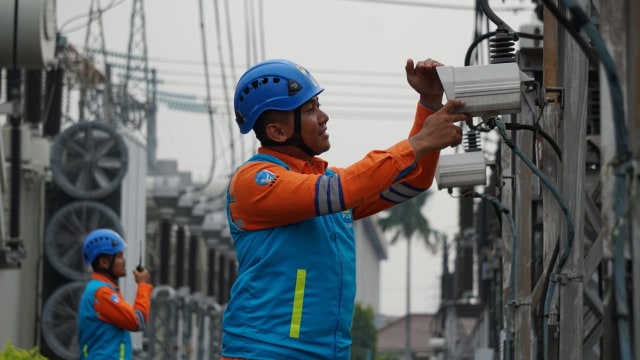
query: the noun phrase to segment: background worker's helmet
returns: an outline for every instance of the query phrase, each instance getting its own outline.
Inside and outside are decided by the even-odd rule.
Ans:
[[[236,86],[234,100],[234,108],[237,122],[243,135],[251,130],[262,113],[268,110],[290,111],[299,107],[323,91],[311,74],[302,66],[287,60],[275,59],[259,63],[247,70],[239,80]]]
[[[95,230],[88,234],[84,241],[83,250],[83,261],[88,264],[93,262],[101,254],[114,255],[118,253],[126,248],[126,244],[120,235],[116,232],[110,229],[103,228]]]

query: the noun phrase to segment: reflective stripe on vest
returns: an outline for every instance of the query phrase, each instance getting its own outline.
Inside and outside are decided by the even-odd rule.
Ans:
[[[306,270],[302,269],[298,269],[297,272],[296,282],[294,294],[294,299],[292,311],[292,316],[290,328],[290,332],[289,336],[292,338],[299,338],[303,305],[305,287],[306,277]]]

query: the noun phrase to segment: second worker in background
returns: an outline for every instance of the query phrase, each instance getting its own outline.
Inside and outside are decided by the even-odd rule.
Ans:
[[[153,289],[149,272],[143,268],[133,269],[133,274],[138,285],[135,301],[133,306],[126,302],[122,295],[118,286],[118,279],[126,275],[126,264],[124,253],[127,245],[118,233],[110,229],[103,228],[95,230],[88,234],[83,244],[83,258],[86,263],[91,264],[93,271],[91,278],[87,284],[80,302],[78,318],[78,337],[81,354],[80,359],[104,360],[108,359],[127,360],[133,359],[133,352],[130,331],[144,331],[148,321],[151,302],[151,294]]]

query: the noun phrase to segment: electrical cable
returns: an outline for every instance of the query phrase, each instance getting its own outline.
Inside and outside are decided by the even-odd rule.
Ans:
[[[415,6],[440,9],[459,10],[475,10],[475,6],[461,5],[455,5],[444,3],[432,3],[422,1],[418,2],[395,0],[342,0],[344,1],[348,1],[374,3],[393,5]],[[500,7],[499,10],[506,11],[513,11],[515,12],[525,10],[531,10],[531,8],[522,6],[507,6],[503,7]]]
[[[261,51],[259,59],[262,61],[266,59],[265,40],[264,36],[265,32],[264,19],[264,13],[263,0],[258,0],[258,25],[259,43]]]
[[[471,61],[471,57],[473,52],[479,43],[497,34],[494,32],[488,32],[481,35],[476,38],[469,47],[465,55],[464,64],[465,66],[469,66]],[[515,33],[520,37],[535,40],[543,40],[543,35],[537,34],[533,34],[522,32]]]
[[[485,199],[491,202],[498,216],[503,213],[507,219],[510,227],[511,239],[511,261],[510,282],[509,303],[507,309],[507,328],[505,332],[506,339],[505,354],[505,359],[511,360],[511,350],[513,331],[512,331],[514,319],[513,308],[516,304],[515,294],[517,255],[517,242],[515,221],[509,209],[502,204],[499,199],[488,194],[484,194],[473,191],[464,193],[468,196]]]
[[[596,53],[586,41],[571,24],[566,17],[562,14],[557,6],[550,0],[542,0],[545,6],[549,9],[551,13],[556,19],[570,34],[574,39],[579,47],[585,54],[588,58],[591,63],[596,64],[598,63],[598,58]]]
[[[210,132],[212,153],[211,154],[212,158],[209,173],[207,179],[203,184],[197,186],[194,190],[198,191],[204,188],[211,183],[215,169],[216,163],[216,157],[215,134],[214,126],[213,109],[211,105],[211,89],[209,80],[208,65],[208,60],[206,42],[206,34],[204,22],[203,0],[198,0],[199,8],[199,15],[201,35],[201,41],[203,56],[203,62],[205,75],[206,89],[206,101],[210,127]]]
[[[245,0],[244,2],[245,14],[249,14],[245,18],[245,26],[246,48],[246,53],[247,59],[246,63],[250,66],[258,62],[257,52],[256,47],[256,39],[255,19],[254,8],[249,5],[254,3],[250,0]]]
[[[540,179],[557,201],[565,216],[565,220],[567,225],[567,244],[560,257],[559,262],[555,264],[553,274],[559,276],[572,251],[575,232],[575,228],[572,216],[566,202],[549,178],[529,160],[516,145],[508,134],[504,125],[501,120],[494,118],[489,121],[489,126],[496,126],[498,130],[505,142],[512,150]],[[557,282],[551,281],[545,300],[545,308],[543,320],[544,346],[544,357],[548,356],[548,316],[551,306],[551,302],[555,288]]]
[[[229,49],[229,60],[231,76],[232,83],[236,84],[237,76],[235,70],[236,66],[234,52],[232,31],[231,22],[231,17],[229,4],[229,0],[225,0],[225,18],[227,26],[227,42]]]
[[[619,352],[623,360],[630,360],[632,356],[630,340],[630,333],[628,321],[629,313],[625,278],[626,270],[624,254],[625,240],[628,235],[626,216],[628,208],[628,194],[626,194],[627,172],[623,168],[630,162],[631,156],[628,146],[627,139],[624,98],[620,82],[614,62],[600,34],[585,12],[571,0],[562,0],[571,14],[571,23],[561,14],[550,0],[542,0],[556,18],[569,32],[587,56],[592,59],[590,48],[582,45],[580,41],[581,37],[576,30],[583,29],[592,41],[597,57],[605,72],[609,87],[614,124],[616,156],[610,164],[615,168],[613,172],[615,177],[614,184],[614,203],[615,223],[612,231],[614,288],[617,322]]]
[[[116,7],[123,3],[126,0],[121,0],[115,4],[115,0],[112,0],[108,6],[103,9],[99,10],[98,14],[90,18],[89,21],[90,22],[93,20],[98,19],[103,13]],[[90,17],[92,15],[90,14],[80,14],[73,17],[67,20],[64,24],[59,27],[58,32],[63,34],[64,27],[75,21]],[[82,29],[87,27],[89,23],[87,23],[65,31],[64,34],[67,35],[71,33]]]
[[[559,147],[553,138],[548,134],[542,130],[539,126],[519,124],[515,123],[506,123],[505,126],[508,130],[528,130],[533,131],[540,134],[549,144],[553,149],[556,154],[561,161],[562,159],[562,153]]]
[[[218,53],[218,55],[220,66],[220,71],[222,78],[222,86],[226,109],[229,114],[234,114],[229,96],[229,87],[227,83],[222,45],[222,34],[219,13],[219,5],[218,0],[213,0],[215,16],[215,23]],[[233,140],[234,130],[235,130],[234,123],[235,116],[228,118],[228,123],[230,154],[230,165],[232,169],[236,169],[235,158],[235,145]]]
[[[344,75],[356,76],[361,75],[365,77],[373,77],[397,79],[399,73],[392,71],[376,71],[357,69],[346,69],[314,68],[314,74],[320,74],[325,73],[331,75],[346,76]],[[198,66],[202,66],[202,62],[182,58],[160,57],[148,57],[148,61],[152,63],[164,63],[170,66],[171,69],[175,69],[175,65]],[[108,56],[119,58],[127,58],[128,56],[125,52],[121,52],[108,50],[104,52]],[[237,69],[242,70],[246,69],[244,64],[240,69],[235,65],[230,65],[229,70],[233,72]],[[209,67],[219,67],[220,64],[213,62],[209,62]],[[89,48],[88,52],[102,52],[102,50],[100,49]],[[133,55],[129,58],[136,60],[141,60],[141,58]],[[159,68],[156,64],[154,67]],[[175,71],[179,74],[182,72]],[[113,66],[118,67],[118,65]]]
[[[231,22],[232,24],[229,2],[229,0],[225,0],[225,20],[227,27],[227,42],[229,53],[229,66],[231,74],[231,80],[232,84],[236,84],[237,80],[237,75],[235,71],[236,65],[234,51],[232,31]],[[245,149],[245,137],[241,136],[239,139],[241,152]],[[230,114],[232,120],[235,118],[235,114]]]
[[[512,34],[516,34],[516,32],[497,15],[491,8],[488,3],[488,0],[479,0],[480,6],[482,10],[489,20],[490,20],[500,29],[505,29],[508,33]],[[517,42],[518,38],[516,35],[513,40]]]

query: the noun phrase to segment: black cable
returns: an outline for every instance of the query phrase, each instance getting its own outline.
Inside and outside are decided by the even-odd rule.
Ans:
[[[369,3],[374,3],[392,5],[411,6],[431,8],[439,9],[462,10],[468,10],[472,11],[475,10],[475,6],[462,5],[448,4],[443,1],[442,3],[436,2],[414,1],[392,0],[342,0],[345,1],[364,2]],[[503,11],[511,11],[515,12],[523,10],[530,10],[530,7],[520,6],[503,6],[498,8],[498,10]]]
[[[488,0],[479,0],[480,6],[483,12],[484,12],[488,19],[492,21],[499,29],[503,29],[507,30],[510,34],[517,34],[514,30],[499,17],[491,8],[488,3]],[[513,40],[517,42],[518,38],[517,35]]]
[[[505,125],[508,130],[530,130],[541,134],[544,138],[554,150],[559,159],[562,160],[562,153],[559,147],[553,138],[539,127],[538,126],[528,125],[513,123],[506,123]]]
[[[542,0],[545,6],[550,10],[552,14],[561,25],[568,31],[585,54],[589,60],[593,64],[598,64],[599,62],[596,53],[586,41],[579,33],[578,31],[560,11],[558,7],[550,0]]]
[[[471,57],[473,51],[481,41],[485,40],[495,35],[497,32],[488,32],[477,37],[472,43],[469,47],[466,53],[464,63],[465,67],[470,65]],[[539,34],[533,34],[521,32],[515,33],[520,37],[529,39],[538,40],[543,40],[543,35]]]
[[[14,0],[14,15],[13,32],[12,55],[12,67],[13,69],[17,69],[17,57],[18,39],[17,41],[18,33],[18,22],[19,24],[18,11],[19,7],[18,4],[18,0]]]

